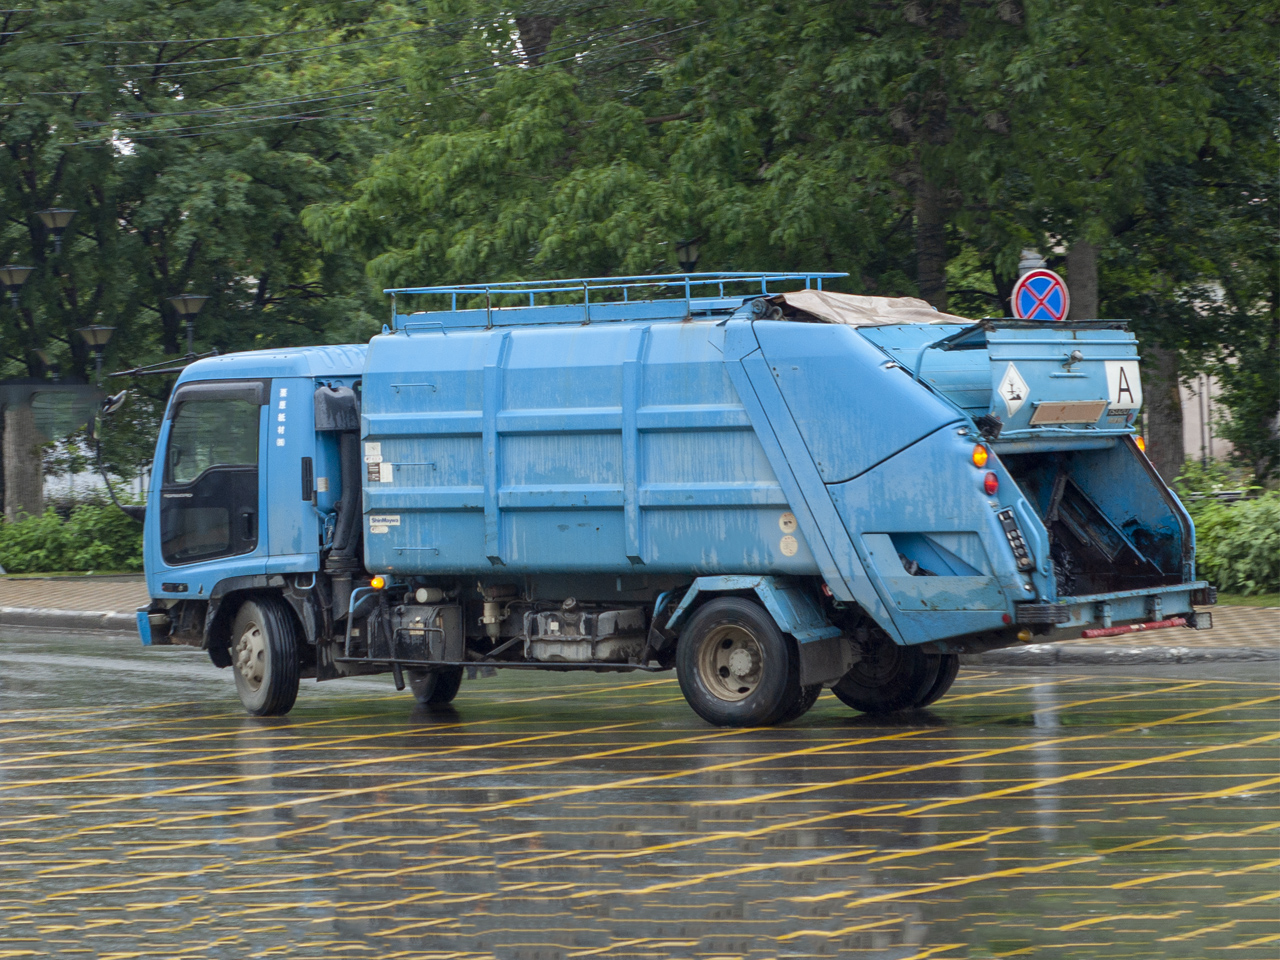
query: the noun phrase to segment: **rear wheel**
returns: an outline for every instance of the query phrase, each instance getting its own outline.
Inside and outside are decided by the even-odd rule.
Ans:
[[[937,678],[925,697],[915,705],[919,707],[925,707],[935,702],[947,693],[957,677],[960,665],[959,656],[954,654],[945,654],[938,657],[939,667]]]
[[[421,705],[435,707],[447,705],[454,699],[458,692],[463,678],[463,667],[445,667],[429,670],[414,670],[406,671],[406,679],[414,696]]]
[[[898,645],[882,632],[877,631],[870,642],[863,645],[862,658],[832,688],[834,694],[848,706],[865,713],[880,714],[923,706],[938,680],[941,658],[927,655],[915,647]]]
[[[744,598],[724,597],[710,601],[695,612],[681,634],[677,647],[677,674],[684,697],[697,714],[710,723],[721,726],[764,726],[778,722],[801,702],[798,661],[793,642],[782,633],[762,606]]]
[[[282,599],[275,597],[260,597],[244,602],[237,612],[232,630],[231,657],[237,691],[244,707],[251,714],[261,716],[287,714],[294,704],[299,689],[301,640],[298,627],[291,611]]]

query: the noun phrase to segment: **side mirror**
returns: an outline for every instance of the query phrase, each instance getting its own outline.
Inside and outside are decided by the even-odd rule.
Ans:
[[[109,416],[113,414],[123,407],[129,397],[127,388],[114,395],[109,395],[103,400],[100,409],[101,416]]]

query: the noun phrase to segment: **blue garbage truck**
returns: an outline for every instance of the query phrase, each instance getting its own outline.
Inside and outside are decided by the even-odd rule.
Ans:
[[[159,434],[145,519],[145,568],[151,602],[137,614],[143,644],[193,644],[233,674],[242,705],[256,716],[287,713],[301,682],[386,672],[428,707],[448,705],[465,676],[493,669],[675,671],[688,705],[712,725],[769,725],[799,718],[826,687],[854,710],[877,713],[928,706],[953,684],[962,655],[1028,642],[1173,626],[1208,627],[1212,589],[1194,576],[1194,530],[1185,510],[1145,457],[1134,430],[1142,399],[1136,340],[1122,321],[1038,322],[950,317],[917,300],[849,296],[822,289],[832,273],[726,273],[391,289],[392,321],[367,344],[258,351],[199,359],[178,376]]]

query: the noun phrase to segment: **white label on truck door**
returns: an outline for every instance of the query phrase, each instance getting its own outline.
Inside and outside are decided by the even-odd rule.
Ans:
[[[1111,410],[1130,410],[1140,408],[1143,398],[1140,377],[1139,361],[1134,360],[1106,361],[1105,365],[1110,405]]]
[[[997,390],[1004,402],[1007,417],[1011,417],[1023,406],[1026,401],[1029,389],[1025,381],[1014,364],[1010,361],[998,385]]]
[[[380,462],[382,458],[381,446],[380,442],[366,442],[364,445],[365,458],[366,462]]]
[[[393,473],[394,467],[393,463],[383,462],[378,464],[379,472],[379,482],[384,483],[390,483],[394,482],[394,475]]]

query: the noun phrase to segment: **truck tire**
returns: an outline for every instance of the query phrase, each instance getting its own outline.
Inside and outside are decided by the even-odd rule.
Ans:
[[[432,707],[444,706],[452,702],[459,690],[463,677],[463,667],[446,667],[430,670],[406,670],[406,679],[415,698],[422,705]]]
[[[300,666],[300,638],[297,624],[287,604],[280,597],[260,596],[242,603],[233,622],[231,638],[231,655],[237,691],[244,707],[252,715],[263,716],[287,714],[294,705],[299,688]]]
[[[739,597],[721,597],[707,603],[696,611],[680,634],[676,655],[678,680],[685,699],[699,716],[716,726],[767,726],[775,723],[801,702],[798,659],[792,640],[782,634],[767,612],[758,603]]]
[[[812,708],[822,692],[822,684],[818,684],[807,687],[801,687],[798,698],[793,705],[780,716],[776,722],[777,724],[787,723],[800,718]]]
[[[938,657],[939,663],[938,675],[933,685],[927,693],[915,706],[920,707],[925,707],[935,702],[947,693],[954,682],[958,674],[960,663],[958,655],[952,654],[944,654]]]
[[[927,655],[916,647],[897,645],[887,635],[879,634],[863,652],[863,657],[831,689],[842,702],[854,709],[868,714],[883,714],[918,707],[932,693],[941,666],[940,657]]]

